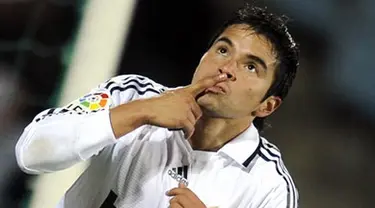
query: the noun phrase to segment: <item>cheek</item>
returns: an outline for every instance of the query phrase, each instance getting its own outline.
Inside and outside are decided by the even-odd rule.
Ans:
[[[243,86],[247,86],[237,91],[237,96],[239,100],[243,103],[245,102],[249,105],[253,106],[254,105],[258,105],[262,100],[268,88],[267,89],[266,83],[262,80],[249,78],[249,79],[244,80],[246,84],[242,85]]]

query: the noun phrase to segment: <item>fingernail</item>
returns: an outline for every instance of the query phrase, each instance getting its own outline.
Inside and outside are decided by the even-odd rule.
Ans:
[[[220,74],[219,77],[219,79],[223,79],[227,78],[227,74]]]
[[[169,191],[167,191],[166,190],[165,195],[168,195]]]

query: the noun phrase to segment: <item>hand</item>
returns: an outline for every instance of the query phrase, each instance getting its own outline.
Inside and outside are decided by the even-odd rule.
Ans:
[[[188,188],[182,183],[179,183],[178,188],[174,188],[167,192],[166,195],[169,196],[173,196],[173,197],[170,201],[170,208],[206,208],[205,204]]]
[[[196,122],[202,115],[202,111],[196,101],[197,96],[208,88],[213,86],[218,83],[225,81],[228,79],[226,74],[222,74],[200,80],[195,84],[175,90],[167,92],[158,97],[143,100],[142,110],[146,111],[147,119],[146,123],[152,125],[158,126],[171,129],[183,129],[186,138],[190,138],[195,130],[194,126]]]

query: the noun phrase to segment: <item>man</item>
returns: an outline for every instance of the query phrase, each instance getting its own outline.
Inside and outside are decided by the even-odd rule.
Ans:
[[[189,86],[172,89],[163,86],[145,77],[134,75],[126,75],[115,77],[100,85],[87,95],[62,108],[51,109],[41,112],[25,130],[16,147],[18,163],[24,171],[36,174],[64,169],[80,161],[91,159],[91,164],[60,201],[58,207],[170,207],[174,208],[227,207],[297,207],[298,195],[292,179],[284,166],[277,148],[259,135],[254,123],[271,114],[279,107],[294,79],[298,64],[298,50],[282,19],[259,8],[247,6],[237,12],[234,18],[224,24],[215,37],[208,50],[202,57]]]

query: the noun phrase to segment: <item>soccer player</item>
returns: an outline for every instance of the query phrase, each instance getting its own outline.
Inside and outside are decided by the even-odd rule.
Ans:
[[[174,88],[168,88],[145,77],[137,75],[123,75],[115,77],[100,85],[89,93],[64,107],[49,109],[42,112],[26,127],[16,146],[16,154],[19,165],[26,173],[36,174],[47,173],[67,168],[78,162],[90,159],[90,165],[66,193],[58,204],[59,208],[113,207],[126,208],[155,207],[190,208],[213,207],[254,208],[297,207],[298,194],[293,181],[282,161],[279,150],[265,139],[259,136],[262,119],[270,115],[280,106],[293,82],[298,66],[298,51],[296,45],[288,31],[284,19],[257,7],[246,6],[236,12],[233,18],[226,22],[214,37],[210,47],[202,57],[189,86]]]

